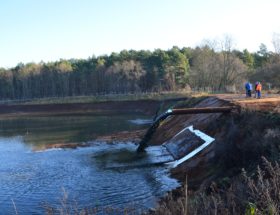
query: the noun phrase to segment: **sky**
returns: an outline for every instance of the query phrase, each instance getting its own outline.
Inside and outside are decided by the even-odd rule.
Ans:
[[[183,47],[195,47],[201,45],[203,40],[221,40],[227,35],[231,36],[235,48],[239,50],[247,49],[252,52],[258,51],[261,43],[265,44],[269,51],[274,51],[272,43],[273,33],[280,33],[280,0],[275,0],[0,0],[0,67],[7,68],[15,67],[19,63],[27,63],[32,62],[37,63],[41,61],[46,62],[56,61],[60,59],[86,59],[93,56],[109,55],[113,52],[119,52],[123,50],[152,50],[158,49],[168,50],[174,46]]]

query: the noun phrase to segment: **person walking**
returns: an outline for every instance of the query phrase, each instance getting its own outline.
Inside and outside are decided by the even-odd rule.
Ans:
[[[246,93],[246,97],[251,97],[252,88],[252,84],[249,82],[248,81],[245,85]]]
[[[259,82],[256,82],[255,85],[254,89],[255,91],[255,98],[257,98],[257,87]]]

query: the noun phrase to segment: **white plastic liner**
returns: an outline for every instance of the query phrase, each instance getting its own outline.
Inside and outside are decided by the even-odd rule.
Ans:
[[[205,148],[215,140],[215,139],[202,132],[198,130],[194,130],[193,127],[194,126],[190,126],[185,128],[176,135],[175,136],[179,135],[181,133],[187,129],[205,141],[205,143],[200,146],[185,156],[180,159],[167,163],[166,164],[171,166],[173,168],[177,167],[178,165],[186,161],[194,156]]]

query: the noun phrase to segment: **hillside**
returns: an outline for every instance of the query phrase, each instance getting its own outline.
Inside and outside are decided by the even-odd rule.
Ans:
[[[187,174],[188,179],[189,199],[190,203],[188,209],[190,214],[216,214],[237,214],[244,213],[249,202],[253,202],[255,208],[263,212],[268,209],[268,205],[260,207],[259,198],[252,199],[252,194],[247,184],[240,179],[243,167],[251,175],[255,175],[257,166],[262,164],[265,156],[268,162],[273,162],[279,158],[280,118],[279,112],[280,102],[280,97],[276,96],[261,99],[245,98],[240,95],[219,95],[206,98],[194,105],[196,107],[217,107],[229,105],[235,105],[239,111],[234,111],[229,114],[205,114],[174,116],[159,127],[150,143],[159,144],[164,142],[176,134],[184,127],[191,125],[198,129],[215,138],[214,144],[211,145],[195,157],[184,163],[172,170],[172,174],[184,183]],[[185,191],[183,188],[170,193],[169,195],[152,214],[183,214],[185,198]],[[278,201],[273,202],[273,196],[269,196],[273,204]],[[239,189],[243,189],[242,193]],[[280,205],[276,205],[278,209]]]

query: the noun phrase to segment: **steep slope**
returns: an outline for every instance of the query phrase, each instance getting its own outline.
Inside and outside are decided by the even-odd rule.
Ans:
[[[186,176],[188,177],[188,197],[189,201],[188,210],[189,214],[244,214],[247,207],[264,211],[269,209],[273,203],[276,213],[271,214],[279,214],[279,200],[273,191],[278,189],[265,190],[266,186],[261,187],[257,184],[271,183],[264,180],[280,180],[278,171],[273,175],[273,168],[269,162],[279,161],[280,157],[280,149],[279,145],[280,135],[280,116],[279,112],[280,102],[279,96],[274,98],[256,99],[249,99],[238,97],[234,98],[227,95],[223,96],[206,98],[195,106],[199,107],[212,105],[221,106],[231,104],[237,106],[240,111],[229,114],[204,114],[185,116],[177,116],[172,118],[158,129],[153,139],[154,143],[159,144],[156,141],[166,140],[177,132],[183,127],[191,124],[202,131],[215,138],[215,141],[205,150],[196,156],[172,170],[172,174],[184,183]],[[184,214],[185,189],[172,191],[161,203],[158,209],[150,214]],[[254,178],[242,177],[243,167]],[[263,157],[266,157],[264,171],[256,167],[263,164]],[[266,195],[270,203],[263,204],[265,198],[258,195]],[[275,169],[280,167],[276,165]],[[260,180],[255,183],[254,180]],[[269,214],[265,212],[263,214]]]
[[[264,99],[246,99],[238,97],[234,99],[230,97],[221,96],[219,97],[214,96],[203,99],[193,107],[219,107],[232,105],[238,107],[236,110],[229,114],[216,113],[212,114],[198,114],[174,116],[167,119],[157,130],[150,142],[151,145],[162,144],[174,136],[185,127],[193,125],[195,129],[198,129],[216,139],[212,144],[199,154],[193,158],[172,170],[172,174],[179,179],[184,180],[187,173],[189,176],[189,181],[190,185],[196,187],[206,180],[207,181],[216,176],[213,172],[218,172],[228,164],[232,169],[236,164],[236,168],[247,165],[244,156],[252,159],[256,156],[249,155],[245,155],[249,150],[260,151],[258,144],[254,145],[253,142],[262,142],[262,136],[270,132],[275,132],[275,123],[270,123],[271,119],[267,118],[267,113],[255,112],[256,110],[266,112],[271,111],[276,114],[280,106],[280,97]],[[240,153],[235,156],[234,153]],[[221,160],[226,158],[226,160]]]

